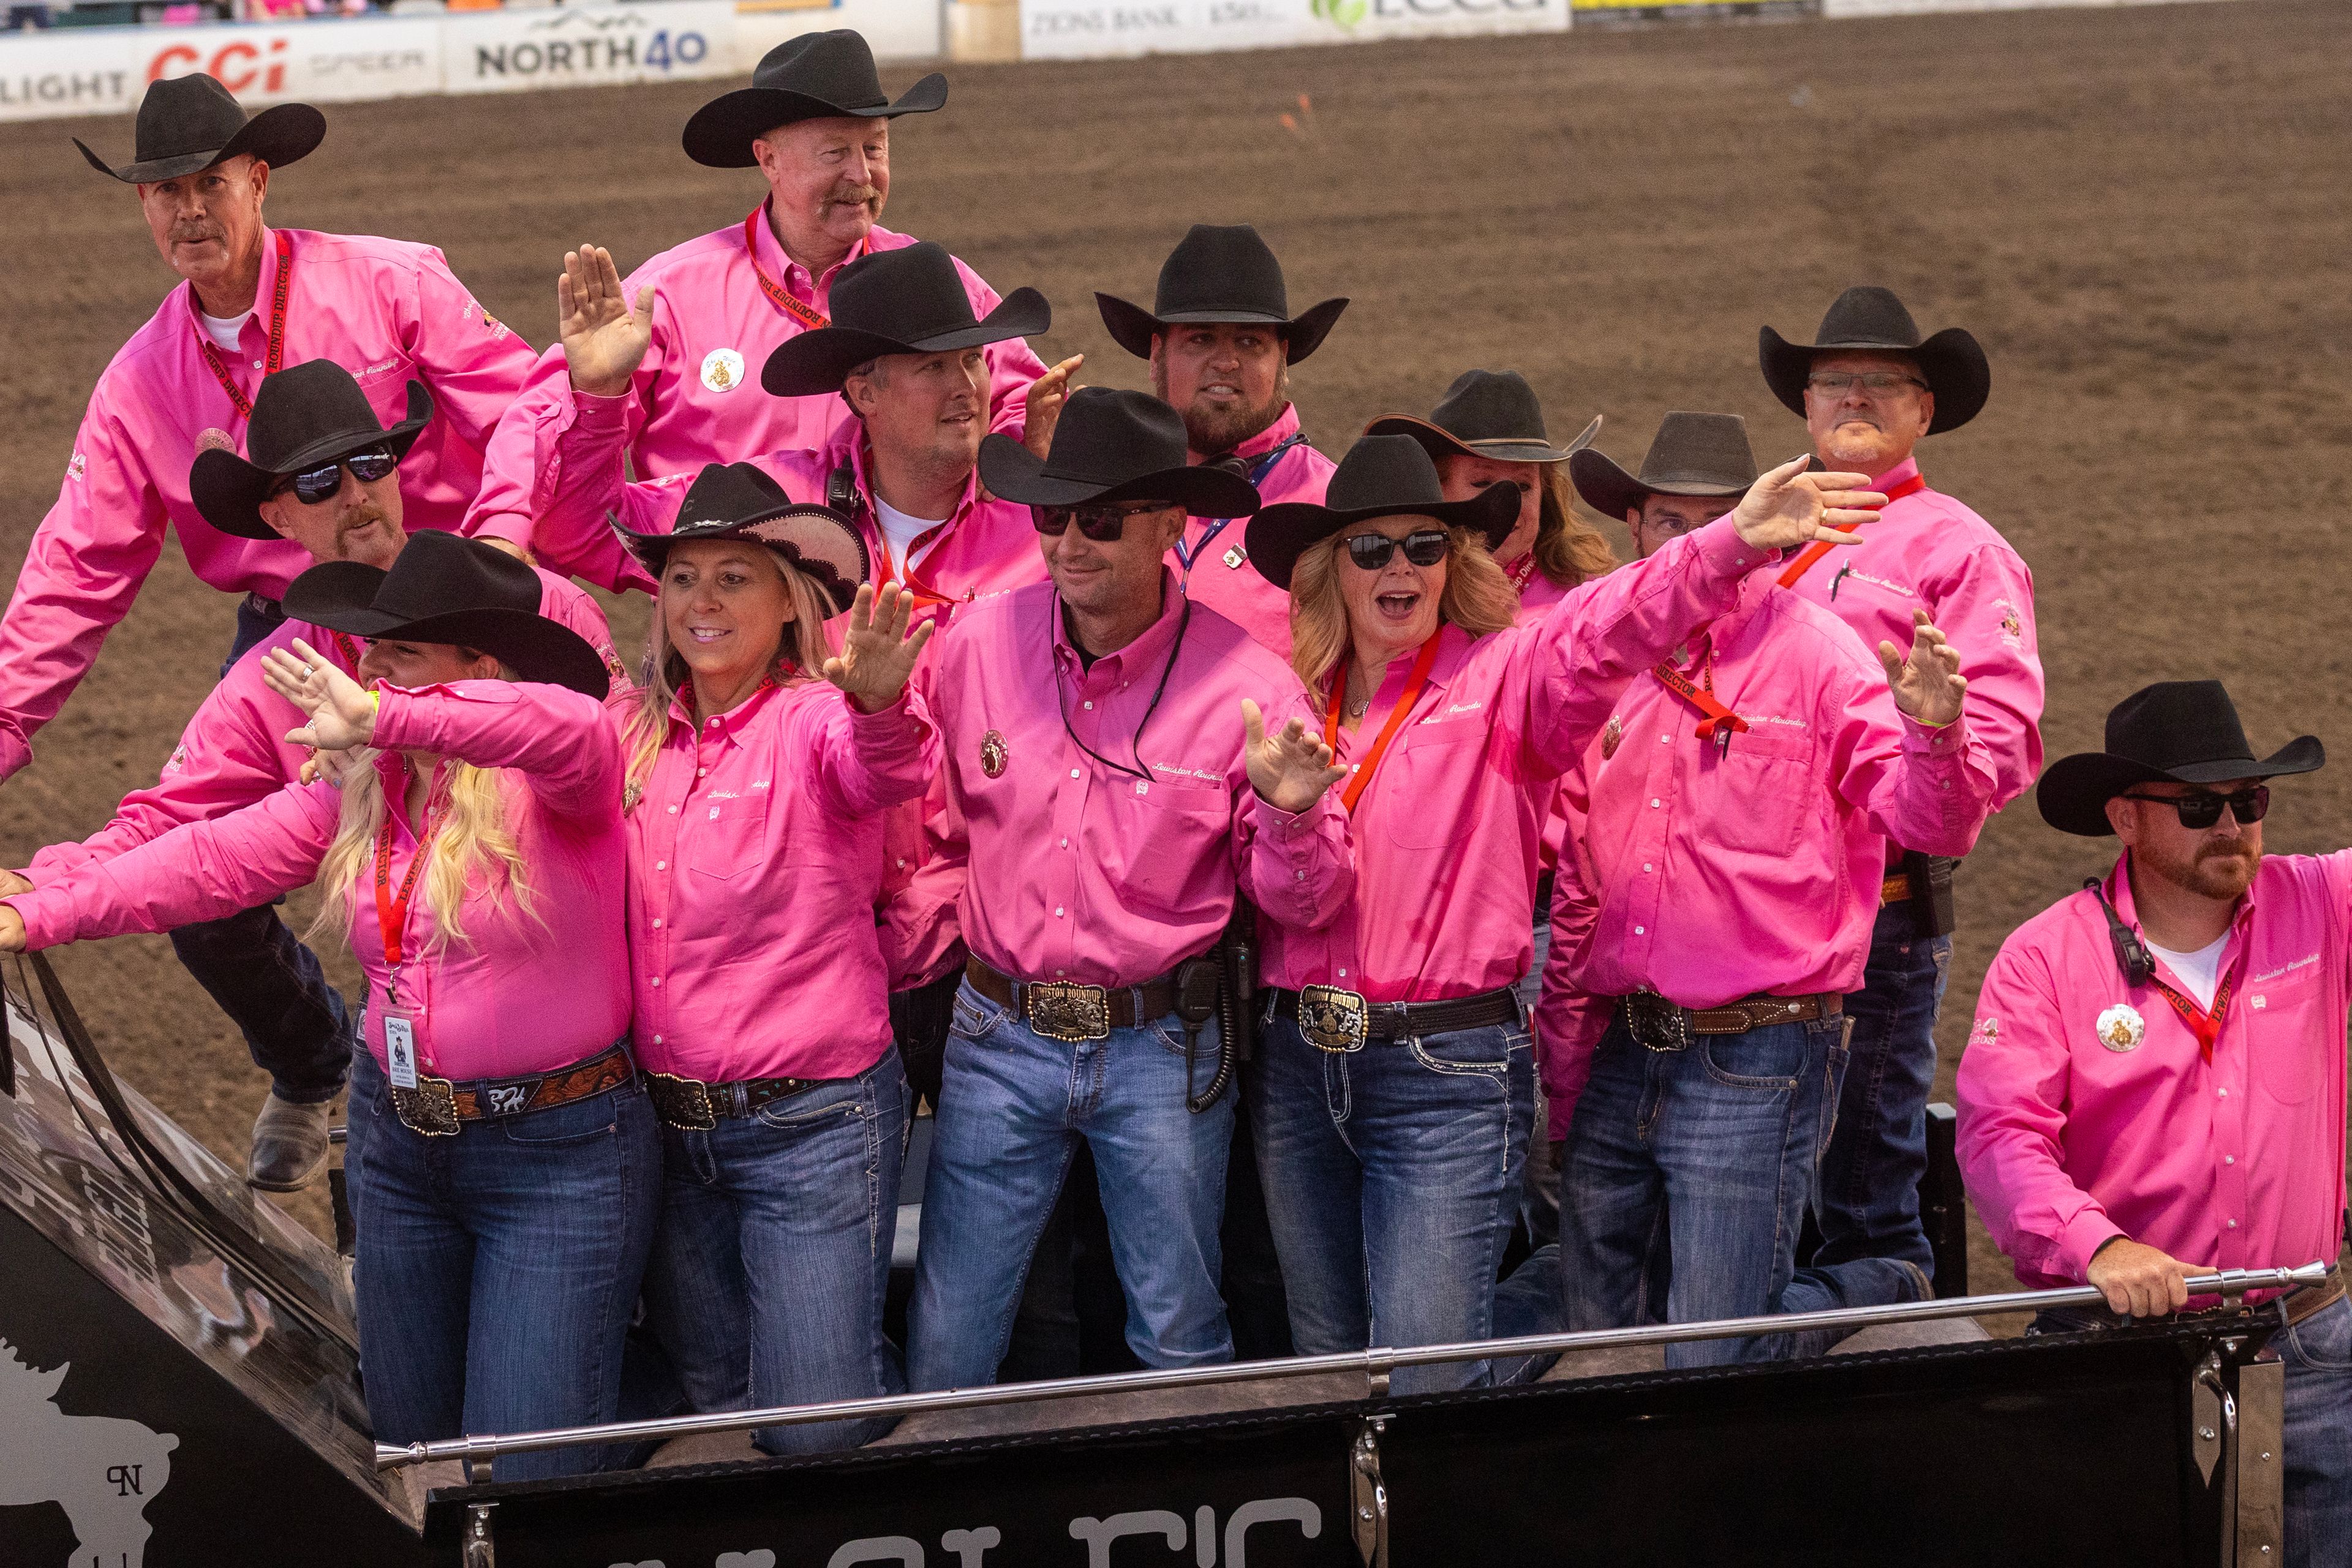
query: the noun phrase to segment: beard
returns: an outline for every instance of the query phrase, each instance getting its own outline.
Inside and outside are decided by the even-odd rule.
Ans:
[[[383,507],[367,502],[337,520],[335,540],[337,558],[343,560],[355,559],[350,536],[372,524],[387,521],[387,514]],[[384,535],[391,531],[385,529],[368,542],[371,552],[382,550]]]
[[[2258,845],[2242,838],[2201,846],[2193,855],[2180,856],[2143,848],[2134,853],[2153,873],[2189,892],[2212,900],[2236,900],[2251,887],[2263,853]]]
[[[1259,406],[1214,407],[1197,395],[1191,404],[1179,410],[1186,428],[1189,449],[1209,458],[1224,454],[1275,425],[1290,403],[1286,364],[1278,370],[1268,401]],[[1154,395],[1168,402],[1168,384],[1164,367],[1154,372]]]

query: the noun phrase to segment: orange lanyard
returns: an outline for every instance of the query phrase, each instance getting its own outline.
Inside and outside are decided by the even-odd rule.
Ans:
[[[1392,740],[1419,697],[1433,667],[1444,628],[1442,625],[1423,646],[1410,672],[1404,689],[1362,763],[1356,767],[1342,794],[1342,807],[1350,815],[1370,782]],[[1344,661],[1336,679],[1326,724],[1325,743],[1336,751],[1339,734],[1340,713],[1345,701],[1346,667]]]
[[[1705,656],[1702,683],[1695,683],[1668,661],[1663,661],[1653,669],[1654,678],[1706,715],[1694,732],[1701,742],[1714,741],[1720,749],[1727,750],[1730,733],[1748,731],[1748,723],[1713,695],[1712,675],[1713,660],[1711,645]]]
[[[1778,579],[1780,587],[1793,587],[1814,563],[1830,551],[1840,547],[1827,542],[1816,542],[1806,548]],[[1888,505],[1926,489],[1924,477],[1916,474],[1885,491]]]
[[[2215,995],[2210,1010],[2202,1009],[2167,983],[2151,975],[2150,983],[2174,1007],[2199,1042],[2202,1059],[2209,1067],[2212,1060],[2214,1047],[2227,1014],[2236,976],[2234,973],[2224,980]]]
[[[429,799],[414,856],[395,898],[390,891],[389,867],[393,848],[394,825],[389,810],[376,844],[374,862],[374,889],[383,948],[388,968],[386,999],[397,1005],[396,977],[404,960],[403,939],[411,900],[438,825],[432,811],[435,802]]]
[[[745,219],[744,230],[747,256],[761,289],[774,305],[810,331],[830,326],[829,318],[800,300],[766,275],[756,258],[756,225],[766,206],[764,202]]]
[[[293,264],[289,236],[282,230],[276,233],[278,265],[273,293],[267,350],[263,365],[264,376],[276,374],[282,367],[285,332]],[[236,385],[215,344],[199,331],[199,347],[204,359],[230,400],[238,416],[250,419],[252,402]]]

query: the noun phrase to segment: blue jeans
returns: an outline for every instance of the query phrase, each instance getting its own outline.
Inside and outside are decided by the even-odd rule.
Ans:
[[[1822,1145],[1830,1135],[1843,1053],[1842,1018],[1769,1026],[1732,1036],[1698,1037],[1681,1050],[1653,1050],[1633,1039],[1621,1016],[1612,1020],[1599,1045],[1567,1139],[1560,1217],[1560,1268],[1567,1330],[1579,1332],[1654,1321],[1663,1288],[1665,1321],[1683,1323],[1830,1306],[1830,1287],[1794,1269],[1794,1251]],[[1664,1356],[1669,1368],[1788,1359],[1796,1352],[1786,1335],[1669,1344]]]
[[[644,1291],[649,1323],[670,1357],[695,1410],[705,1412],[885,1396],[905,1391],[903,1374],[882,1327],[908,1113],[908,1091],[898,1055],[893,1049],[861,1075],[822,1085],[707,1131],[662,1126],[663,1202]],[[768,1454],[800,1454],[856,1446],[887,1433],[895,1420],[878,1419],[762,1429],[754,1439]]]
[[[965,984],[958,994],[944,1060],[909,1323],[909,1384],[919,1390],[990,1384],[1005,1353],[1031,1257],[1081,1140],[1093,1152],[1115,1266],[1128,1300],[1127,1342],[1146,1367],[1163,1368],[1230,1362],[1233,1343],[1219,1289],[1225,1171],[1234,1117],[1230,1092],[1199,1115],[1186,1110],[1185,1036],[1173,1015],[1076,1044],[1047,1039]],[[1220,1038],[1213,1020],[1198,1036],[1196,1088],[1207,1087]]]
[[[1877,917],[1863,989],[1846,999],[1847,1015],[1853,1020],[1850,1058],[1840,1099],[1835,1132],[1822,1163],[1818,1212],[1823,1242],[1811,1262],[1828,1271],[1865,1258],[1913,1264],[1932,1277],[1934,1258],[1921,1222],[1918,1189],[1927,1167],[1926,1108],[1937,1065],[1934,1032],[1950,961],[1951,937],[1920,938],[1916,918],[1906,903],[1883,907]]]
[[[365,1131],[346,1146],[347,1188],[358,1234],[355,1281],[364,1389],[377,1439],[393,1444],[614,1421],[619,1406],[624,1338],[636,1301],[660,1200],[660,1151],[654,1112],[637,1084],[545,1110],[465,1124],[455,1137],[424,1137],[398,1121],[383,1072],[369,1054],[354,1053],[351,1122]],[[499,1479],[536,1479],[600,1468],[612,1460],[594,1448],[576,1447],[500,1458]]]
[[[343,999],[325,977],[317,957],[293,935],[269,904],[232,915],[180,928],[169,933],[174,951],[184,966],[240,1030],[255,1065],[271,1075],[276,1096],[299,1104],[322,1103],[341,1090],[352,1036]],[[283,611],[275,602],[248,596],[238,605],[236,639],[221,675],[283,622]]]
[[[1496,1278],[1517,1215],[1532,1103],[1532,1052],[1525,1019],[1333,1054],[1309,1044],[1293,1020],[1269,1019],[1245,1089],[1271,1224],[1286,1288],[1294,1342],[1301,1355],[1481,1340],[1493,1333]],[[1486,1385],[1493,1368],[1482,1362],[1398,1370],[1391,1384],[1399,1394]]]

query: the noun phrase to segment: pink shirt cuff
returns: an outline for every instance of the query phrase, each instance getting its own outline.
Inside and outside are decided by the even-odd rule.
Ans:
[[[527,549],[531,545],[531,521],[528,513],[517,511],[478,513],[467,521],[466,537],[476,539],[496,539]]]
[[[1940,757],[1964,751],[1969,735],[1965,713],[1942,726],[1928,726],[1898,710],[1898,717],[1902,726],[1906,749]]]
[[[1760,566],[1779,563],[1782,552],[1760,550],[1751,546],[1739,537],[1730,513],[1700,530],[1696,536],[1700,559],[1717,577],[1738,578]]]
[[[2074,1279],[2087,1282],[2087,1267],[2095,1253],[2110,1239],[2126,1235],[2105,1213],[2094,1204],[2089,1205],[2065,1226],[2060,1241],[2060,1258],[2069,1274]]]
[[[0,731],[0,780],[4,780],[28,766],[33,759],[29,743],[12,731]]]
[[[574,426],[582,430],[599,433],[625,429],[626,421],[626,414],[632,395],[628,393],[608,395],[584,394],[570,387],[567,381],[566,389],[575,410]]]

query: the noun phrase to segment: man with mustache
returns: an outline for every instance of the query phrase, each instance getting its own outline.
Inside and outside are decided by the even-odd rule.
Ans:
[[[1282,268],[1271,249],[1252,226],[1194,225],[1163,263],[1151,311],[1104,292],[1096,297],[1106,327],[1121,347],[1150,363],[1153,393],[1183,416],[1192,463],[1217,462],[1251,481],[1265,503],[1321,503],[1334,463],[1307,443],[1290,399],[1289,368],[1317,350],[1349,302],[1344,297],[1327,300],[1291,318]],[[1236,519],[1192,519],[1170,556],[1186,595],[1243,626],[1256,639],[1286,661],[1291,647],[1288,596],[1249,566]]]
[[[361,384],[341,365],[324,358],[294,365],[265,380],[255,396],[247,461],[223,448],[198,453],[185,483],[206,526],[231,539],[283,544],[309,563],[345,563],[383,571],[410,547],[401,468],[427,491],[433,481],[414,454],[429,444],[436,406],[419,381],[405,384],[405,418],[381,426]],[[171,932],[175,952],[243,1031],[254,1059],[273,1079],[248,1152],[248,1181],[266,1191],[290,1191],[307,1183],[324,1161],[330,1103],[344,1083],[352,1035],[341,997],[323,978],[318,961],[267,905]],[[355,677],[362,647],[352,637],[300,621],[281,620],[230,667],[192,719],[155,784],[125,797],[111,822],[87,840],[55,845],[35,854],[26,875],[0,871],[0,896],[116,857],[184,823],[217,817],[263,799],[296,779],[313,753],[286,738],[306,717],[264,682],[265,656],[300,638]],[[542,614],[576,632],[601,654],[616,683],[624,679],[602,610],[572,582],[540,571]],[[466,550],[454,537],[439,532],[415,540],[416,548]]]
[[[2097,1286],[2108,1309],[2045,1312],[2029,1332],[2077,1330],[2200,1308],[2235,1312],[2238,1305],[2189,1297],[2185,1280],[2214,1270],[2288,1268],[2337,1259],[2344,1208],[2347,988],[2352,971],[2352,854],[2263,857],[2269,780],[2320,768],[2325,750],[2307,735],[2257,761],[2224,686],[2211,680],[2152,684],[2115,707],[2106,720],[2104,749],[2055,762],[2035,791],[2042,818],[2063,833],[2122,842],[2114,868],[2019,928],[1988,971],[1958,1077],[1958,1156],[1970,1196],[2028,1287]],[[2284,1363],[2284,1561],[2294,1568],[2342,1561],[2352,1534],[2352,1310],[2333,1268],[2326,1280],[2265,1304],[2260,1321],[2286,1326],[2269,1341]]]
[[[1844,619],[1868,647],[1908,644],[1916,614],[1923,611],[1958,652],[1969,686],[1969,726],[1992,756],[1995,812],[2023,793],[2039,771],[2044,684],[2036,645],[2032,575],[2015,550],[1976,511],[1927,485],[1912,452],[1919,438],[1965,426],[1986,404],[1990,375],[1984,353],[1968,331],[1951,327],[1924,339],[1901,300],[1885,288],[1853,287],[1832,303],[1812,344],[1790,343],[1769,327],[1761,328],[1759,354],[1765,379],[1781,403],[1805,418],[1818,460],[1831,468],[1865,473],[1890,501],[1853,547],[1831,560],[1808,551],[1786,565],[1779,581]],[[1916,1189],[1926,1168],[1926,1104],[1937,1064],[1934,1031],[1950,955],[1952,860],[1889,841],[1882,900],[1862,988],[1846,1001],[1853,1038],[1832,1141],[1821,1164],[1818,1216],[1823,1239],[1811,1263],[1827,1271],[1909,1264],[1931,1278],[1934,1260],[1921,1221]],[[1836,1335],[1811,1336],[1806,1350],[1825,1350]]]
[[[890,121],[944,106],[947,80],[934,72],[894,101],[884,95],[866,41],[846,29],[805,35],[772,49],[753,73],[753,85],[709,101],[690,119],[682,136],[687,156],[709,167],[758,167],[767,192],[750,217],[660,253],[628,276],[629,297],[649,312],[650,343],[622,390],[627,456],[638,479],[692,478],[707,464],[823,447],[847,413],[833,394],[763,396],[756,384],[761,367],[783,342],[829,324],[832,289],[847,264],[916,243],[878,225],[890,186]],[[568,568],[555,543],[534,540],[534,522],[547,510],[556,473],[547,460],[577,414],[562,345],[548,350],[499,427],[467,531],[531,545]],[[1047,371],[1024,341],[1012,337],[986,348],[986,426],[1017,435],[1034,417],[1039,451],[1077,357]],[[986,317],[1002,301],[969,266],[953,263],[972,316]]]

